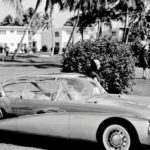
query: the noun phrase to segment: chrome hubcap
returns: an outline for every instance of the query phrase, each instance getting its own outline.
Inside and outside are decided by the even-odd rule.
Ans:
[[[110,133],[108,137],[108,141],[110,145],[111,146],[115,148],[122,148],[126,146],[126,140],[127,142],[126,136],[121,132],[116,130],[111,132]]]
[[[126,129],[119,125],[112,125],[108,127],[107,127],[104,132],[103,137],[103,143],[106,149],[107,150],[128,150],[130,146],[130,137],[127,131],[126,130]]]

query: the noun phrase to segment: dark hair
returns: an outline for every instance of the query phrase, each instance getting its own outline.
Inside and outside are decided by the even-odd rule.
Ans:
[[[91,70],[96,71],[97,69],[97,67],[94,61],[94,59],[91,59]]]

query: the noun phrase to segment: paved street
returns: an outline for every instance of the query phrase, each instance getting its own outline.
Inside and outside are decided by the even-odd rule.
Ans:
[[[17,76],[27,75],[34,74],[46,74],[54,72],[60,72],[61,68],[60,67],[60,62],[61,58],[60,56],[48,57],[32,55],[30,57],[30,55],[28,56],[24,56],[18,57],[13,61],[12,62],[11,58],[5,58],[5,61],[2,61],[2,55],[0,58],[0,81],[3,81],[8,79],[13,78]]]

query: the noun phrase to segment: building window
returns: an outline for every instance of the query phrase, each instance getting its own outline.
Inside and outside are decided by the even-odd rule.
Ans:
[[[24,31],[17,31],[18,36],[19,35],[23,35],[24,33]]]
[[[55,37],[59,37],[59,32],[55,32]]]
[[[56,42],[55,45],[55,47],[59,47],[59,42]]]
[[[112,36],[116,36],[116,31],[112,31]]]
[[[6,34],[6,30],[0,30],[0,35],[5,35]]]

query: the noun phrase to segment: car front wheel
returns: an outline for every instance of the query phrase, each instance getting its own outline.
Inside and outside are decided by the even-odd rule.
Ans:
[[[102,131],[101,129],[101,135],[100,133],[99,138],[98,140],[100,141],[98,141],[101,149],[110,150],[129,150],[133,149],[135,143],[134,142],[134,136],[133,138],[129,131],[126,127],[120,124],[111,124],[106,126],[105,125],[105,129],[104,127]]]

